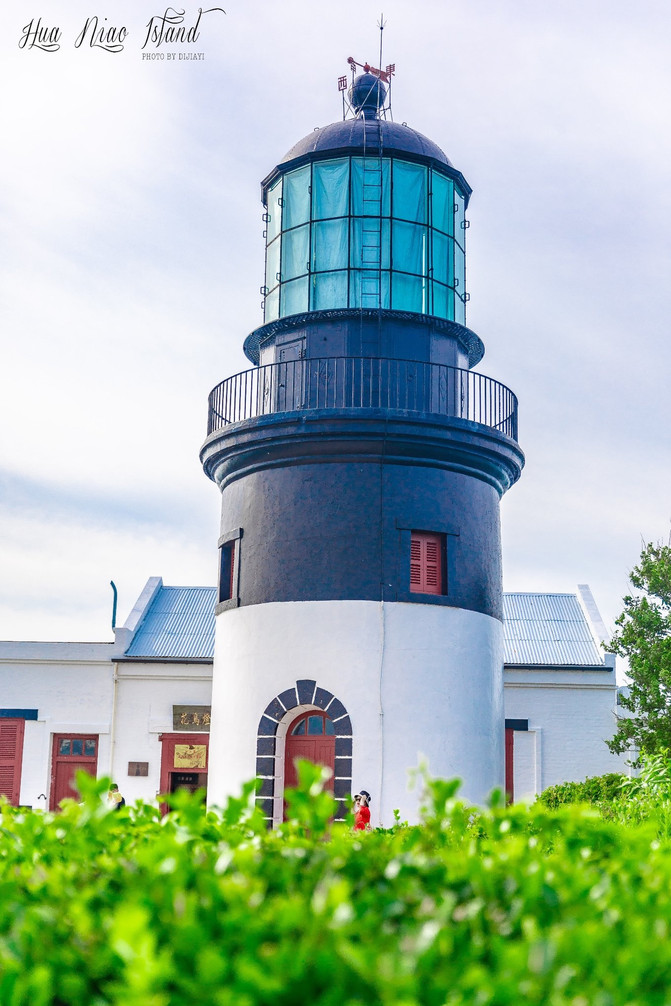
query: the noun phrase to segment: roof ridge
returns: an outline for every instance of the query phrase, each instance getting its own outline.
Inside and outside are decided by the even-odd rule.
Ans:
[[[543,591],[504,591],[502,596],[538,596],[569,597],[578,597],[577,593],[573,592]]]

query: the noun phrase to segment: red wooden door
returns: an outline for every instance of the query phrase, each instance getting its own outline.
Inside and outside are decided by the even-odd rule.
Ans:
[[[172,793],[179,789],[187,789],[193,791],[207,786],[207,775],[209,755],[209,733],[204,733],[164,734],[158,737],[162,744],[160,794]],[[167,808],[163,807],[164,813]]]
[[[24,730],[24,719],[0,718],[0,795],[7,796],[12,805],[18,806],[20,797],[20,788]]]
[[[292,787],[298,783],[295,761],[301,757],[316,764],[329,767],[333,774],[335,767],[335,736],[333,723],[326,714],[312,711],[300,715],[290,726],[286,741],[284,787]]]
[[[76,773],[81,770],[95,777],[97,773],[98,735],[60,734],[54,735],[53,742],[51,782],[50,793],[50,810],[56,810],[62,798],[77,798],[77,792],[74,786]]]
[[[510,728],[506,728],[505,733],[505,784],[506,798],[508,803],[512,803],[514,799],[514,730]]]

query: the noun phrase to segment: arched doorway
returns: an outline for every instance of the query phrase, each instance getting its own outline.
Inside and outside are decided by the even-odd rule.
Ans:
[[[285,788],[295,786],[298,781],[296,767],[296,759],[307,759],[315,764],[329,767],[332,773],[331,780],[327,787],[333,792],[333,776],[335,772],[335,760],[336,732],[334,723],[327,714],[318,710],[310,710],[300,714],[290,725],[286,736],[284,779]]]
[[[333,770],[332,793],[340,802],[335,820],[343,820],[347,812],[345,801],[352,791],[353,728],[347,708],[335,695],[312,679],[298,679],[294,685],[280,692],[269,702],[260,718],[257,733],[256,761],[257,793],[256,803],[270,827],[280,824],[283,818],[284,787],[291,784],[285,780],[285,771],[289,765],[292,780],[296,779],[293,758],[304,756],[311,757],[310,752],[294,750],[293,756],[286,757],[286,743],[296,744],[302,733],[291,734],[292,729],[298,727],[301,718],[322,713],[331,722],[335,737],[329,732],[331,728],[322,721],[323,729],[329,733],[317,735],[306,733],[305,737],[333,741],[333,760],[327,763]],[[310,730],[306,722],[305,731]]]

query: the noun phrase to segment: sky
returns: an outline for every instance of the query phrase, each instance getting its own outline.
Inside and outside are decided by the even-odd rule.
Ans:
[[[241,343],[262,321],[263,245],[259,182],[301,136],[342,116],[336,78],[348,72],[347,57],[378,64],[380,4],[361,0],[324,5],[304,0],[229,0],[200,17],[198,40],[177,44],[145,42],[149,23],[167,9],[157,0],[8,0],[0,15],[0,566],[0,639],[104,640],[111,638],[112,579],[118,588],[121,624],[150,576],[161,576],[167,585],[215,583],[219,495],[199,465],[211,387],[248,366]],[[618,613],[643,541],[668,540],[671,527],[671,468],[667,441],[671,418],[669,320],[671,316],[671,7],[666,0],[422,0],[412,3],[385,2],[384,63],[396,63],[392,114],[438,142],[473,187],[467,253],[468,325],[483,339],[487,352],[478,370],[510,386],[517,395],[526,469],[502,502],[504,590],[571,592],[587,582],[609,627]],[[93,29],[114,30],[115,53],[89,44]],[[30,44],[39,17],[47,45],[60,31],[54,52]],[[195,26],[199,8],[183,4],[185,28]],[[199,55],[199,59],[143,59],[172,52]]]

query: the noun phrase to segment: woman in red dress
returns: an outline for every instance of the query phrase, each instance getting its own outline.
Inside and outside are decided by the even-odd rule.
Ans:
[[[369,807],[370,801],[370,795],[367,791],[363,790],[355,796],[354,810],[355,816],[354,830],[370,830],[370,811]]]

